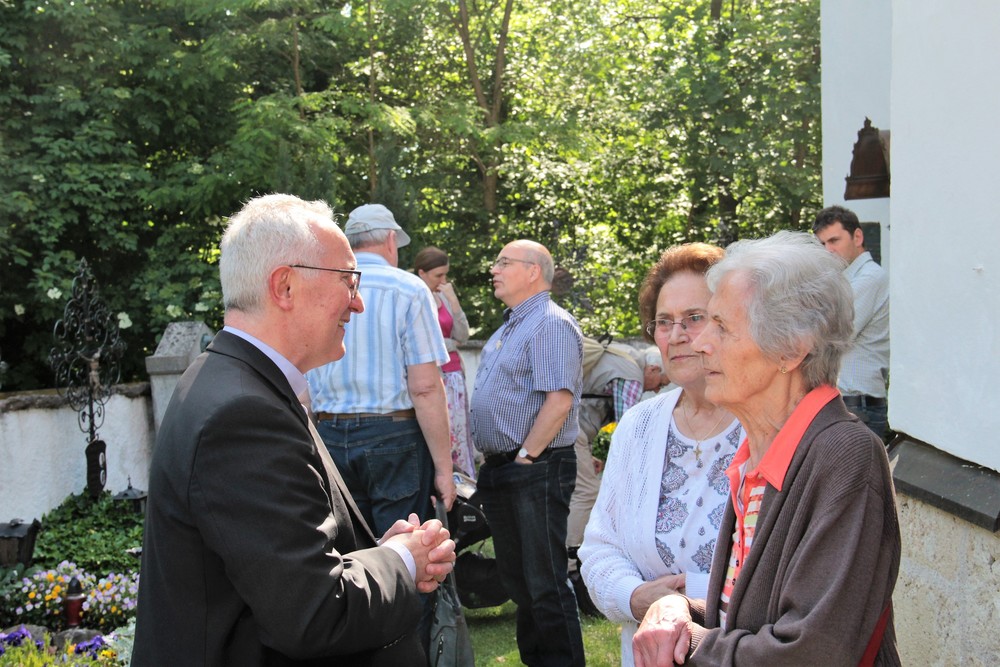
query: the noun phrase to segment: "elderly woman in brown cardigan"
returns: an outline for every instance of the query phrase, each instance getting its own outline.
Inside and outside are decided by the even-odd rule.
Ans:
[[[853,299],[840,262],[807,234],[781,232],[767,239],[736,242],[706,276],[713,294],[708,307],[709,325],[692,343],[706,370],[706,398],[736,415],[748,434],[727,471],[732,495],[723,515],[706,600],[693,600],[680,595],[665,596],[651,606],[633,640],[636,667],[680,664],[697,665],[898,665],[890,604],[900,557],[900,540],[891,476],[882,442],[849,413],[835,388],[840,359],[852,336]]]

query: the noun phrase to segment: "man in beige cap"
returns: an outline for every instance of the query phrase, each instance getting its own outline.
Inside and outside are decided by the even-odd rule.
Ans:
[[[383,533],[400,516],[416,513],[422,521],[434,517],[430,498],[437,491],[449,510],[457,494],[453,479],[447,401],[439,366],[449,360],[431,292],[419,277],[398,268],[398,249],[411,241],[387,207],[371,203],[352,210],[343,229],[364,277],[359,289],[366,309],[345,331],[347,353],[342,362],[328,364],[307,373],[318,430],[359,508],[377,534]],[[428,602],[420,629],[425,645],[428,640],[430,606]]]
[[[423,520],[432,516],[430,498],[436,488],[450,508],[456,493],[452,475],[447,406],[439,365],[448,359],[432,295],[419,277],[398,268],[398,249],[411,241],[385,206],[368,203],[351,211],[344,230],[365,279],[359,288],[367,310],[344,335],[348,352],[343,363],[329,364],[308,373],[313,407],[320,425],[320,432],[357,502],[377,532],[382,525],[415,511]]]

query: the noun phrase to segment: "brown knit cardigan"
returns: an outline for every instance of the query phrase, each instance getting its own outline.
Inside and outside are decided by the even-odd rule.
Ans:
[[[734,587],[724,630],[718,628],[720,595],[727,568],[736,516],[731,501],[726,508],[715,551],[707,601],[691,601],[692,616],[702,627],[694,627],[687,665],[838,665],[857,666],[885,608],[890,604],[900,559],[900,537],[891,475],[883,443],[847,411],[839,396],[824,407],[808,427],[793,457],[780,492],[770,485],[766,486],[752,547]],[[890,617],[874,664],[899,665],[893,625]]]

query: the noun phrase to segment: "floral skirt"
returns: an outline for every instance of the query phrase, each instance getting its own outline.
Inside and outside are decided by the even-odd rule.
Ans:
[[[451,450],[453,464],[459,469],[474,478],[476,477],[475,453],[469,430],[469,407],[464,372],[460,371],[442,373],[446,391],[450,424]]]

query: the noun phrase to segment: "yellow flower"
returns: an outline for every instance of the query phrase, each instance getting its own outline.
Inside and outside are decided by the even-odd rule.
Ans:
[[[602,461],[606,462],[613,432],[616,430],[617,422],[611,422],[602,427],[596,435],[592,443],[591,450],[592,456]]]
[[[58,585],[55,585],[52,591],[53,594],[56,595],[62,590],[60,585],[56,584]]]
[[[76,645],[71,643],[67,642],[66,647],[66,653],[69,654],[73,654],[75,650]]]
[[[38,596],[37,595],[35,591],[31,591],[30,593],[29,591],[28,598],[30,599],[34,599]]]
[[[54,573],[50,572],[46,575],[47,580],[51,582],[54,581],[55,577]]]

